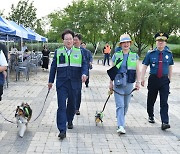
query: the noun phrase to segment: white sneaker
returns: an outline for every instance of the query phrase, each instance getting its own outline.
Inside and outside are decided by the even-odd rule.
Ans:
[[[121,126],[119,126],[117,130],[117,133],[124,134],[126,133],[125,129]]]

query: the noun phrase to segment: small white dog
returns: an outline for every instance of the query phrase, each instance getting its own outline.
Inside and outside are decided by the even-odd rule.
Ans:
[[[24,134],[26,130],[27,125],[31,118],[32,114],[32,110],[28,104],[26,103],[22,103],[21,106],[17,106],[16,112],[15,115],[17,123],[17,125],[19,132],[19,136],[22,137],[23,137]]]

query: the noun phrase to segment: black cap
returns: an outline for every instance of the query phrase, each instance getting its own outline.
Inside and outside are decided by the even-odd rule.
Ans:
[[[160,32],[161,33],[157,33],[155,36],[156,41],[161,40],[166,41],[168,38],[168,34]]]

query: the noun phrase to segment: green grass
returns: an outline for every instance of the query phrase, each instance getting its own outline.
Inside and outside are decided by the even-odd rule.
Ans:
[[[180,62],[180,58],[174,58],[175,63],[176,62]]]

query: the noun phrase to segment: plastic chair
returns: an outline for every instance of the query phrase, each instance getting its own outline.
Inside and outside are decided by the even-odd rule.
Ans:
[[[22,62],[18,62],[18,66],[15,66],[16,80],[16,81],[20,79],[20,73],[22,72],[24,75],[27,81],[29,80],[29,60],[28,59]]]
[[[29,67],[30,71],[32,70],[36,70],[35,71],[37,75],[37,70],[38,64],[37,59],[31,59],[29,62]]]
[[[15,66],[17,65],[18,61],[18,55],[16,54],[10,54],[10,57],[8,65],[9,67],[10,72],[15,70]]]

